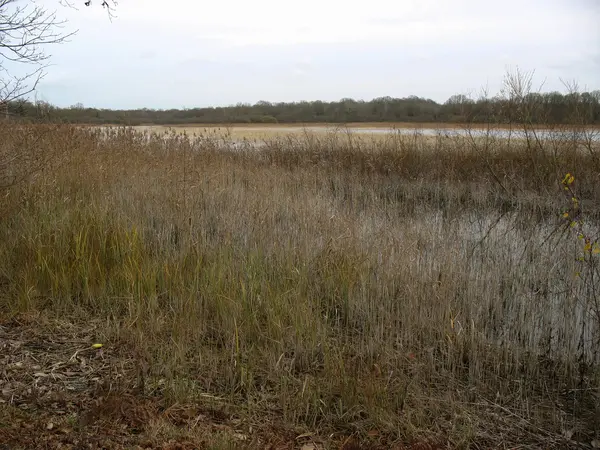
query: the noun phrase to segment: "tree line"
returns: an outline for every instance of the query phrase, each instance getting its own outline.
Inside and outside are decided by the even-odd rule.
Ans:
[[[463,95],[454,95],[441,104],[429,99],[412,96],[404,98],[380,97],[367,102],[348,98],[333,102],[305,101],[286,103],[274,103],[263,101],[253,104],[239,104],[230,106],[181,109],[151,109],[147,108],[123,110],[92,108],[79,104],[66,108],[57,107],[45,102],[34,102],[23,100],[11,101],[6,109],[6,115],[19,120],[45,120],[81,124],[104,124],[127,125],[161,124],[168,125],[236,123],[240,124],[311,123],[389,122],[452,123],[517,123],[521,122],[547,124],[600,124],[600,89],[592,92],[574,92],[563,94],[558,92],[540,93],[529,93],[525,95],[472,99]]]

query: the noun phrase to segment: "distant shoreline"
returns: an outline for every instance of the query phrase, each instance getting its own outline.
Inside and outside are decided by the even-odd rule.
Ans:
[[[463,129],[467,128],[480,129],[484,129],[489,126],[492,129],[517,130],[522,129],[523,124],[511,124],[462,123],[442,122],[352,122],[348,123],[318,122],[306,122],[302,123],[276,123],[272,124],[262,123],[205,123],[171,124],[153,123],[132,125],[133,128],[142,127],[185,128],[233,128],[256,129],[296,128],[301,129],[305,127],[316,128],[368,128],[391,129],[395,128],[408,129]],[[533,128],[541,130],[560,128],[581,128],[600,131],[600,125],[596,124],[583,126],[579,125],[563,124],[532,124]],[[125,126],[120,124],[79,124],[92,127]]]

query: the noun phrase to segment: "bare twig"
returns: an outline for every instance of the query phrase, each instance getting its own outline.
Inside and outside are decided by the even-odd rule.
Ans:
[[[66,22],[58,19],[55,12],[51,12],[34,3],[15,0],[0,0],[0,104],[8,102],[27,95],[36,89],[39,82],[44,76],[50,56],[44,49],[49,44],[59,44],[65,42],[77,32],[62,32]],[[6,66],[6,62],[35,66],[22,75],[10,74]]]

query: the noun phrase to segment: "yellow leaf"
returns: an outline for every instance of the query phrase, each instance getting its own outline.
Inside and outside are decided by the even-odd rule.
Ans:
[[[568,212],[564,212],[562,216],[564,217],[562,218],[567,218],[569,217],[569,213]]]
[[[562,182],[564,185],[569,185],[573,183],[574,181],[574,176],[569,173],[567,173],[563,179]]]
[[[99,349],[103,347],[103,344],[99,343],[96,343],[92,345],[92,348],[97,349]]]

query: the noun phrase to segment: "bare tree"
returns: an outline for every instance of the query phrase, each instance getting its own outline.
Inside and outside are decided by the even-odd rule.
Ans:
[[[43,77],[51,56],[46,50],[48,45],[64,43],[77,32],[69,32],[64,30],[67,21],[58,19],[56,12],[47,9],[30,0],[0,0],[0,112],[8,113],[8,103],[27,95],[36,89],[39,82]],[[102,0],[100,4],[112,19],[116,1],[112,0]],[[58,0],[57,5],[75,8],[74,4],[66,0]],[[91,6],[92,0],[82,2],[87,6]]]
[[[58,19],[55,12],[50,12],[41,6],[29,1],[17,0],[0,0],[0,102],[7,110],[9,102],[21,97],[25,96],[34,90],[45,73],[50,56],[44,49],[49,44],[58,44],[66,41],[73,33],[63,32],[65,22]]]

